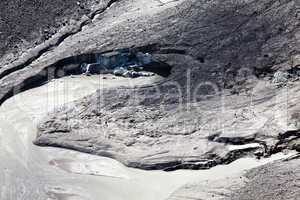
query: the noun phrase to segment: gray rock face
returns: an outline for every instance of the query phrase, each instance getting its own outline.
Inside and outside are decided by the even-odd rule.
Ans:
[[[266,79],[278,69],[289,69],[291,57],[299,53],[300,42],[299,37],[299,2],[295,0],[229,1],[183,0],[162,4],[147,0],[123,1],[107,1],[99,16],[95,10],[93,17],[84,18],[72,27],[65,30],[66,34],[54,36],[51,40],[37,47],[16,62],[2,67],[0,71],[0,102],[21,91],[33,87],[47,79],[51,71],[59,69],[63,71],[78,67],[83,60],[97,52],[102,52],[134,46],[145,53],[151,53],[154,58],[172,66],[172,75],[159,83],[142,87],[103,89],[94,94],[51,114],[41,123],[35,144],[69,148],[114,158],[129,166],[147,169],[161,169],[170,170],[182,168],[208,168],[215,165],[229,162],[246,154],[267,155],[277,151],[279,143],[285,149],[288,142],[299,137],[299,129],[296,114],[299,110],[297,105],[299,86],[293,82],[287,88],[277,89]],[[289,97],[287,102],[285,90],[290,90]]]
[[[9,1],[0,1],[0,8],[2,11],[0,15],[0,58],[6,54],[11,53],[20,53],[19,51],[29,47],[33,47],[46,41],[60,29],[63,27],[68,25],[73,20],[78,20],[83,14],[88,14],[91,7],[92,0],[81,0],[79,5],[77,0],[68,0],[70,1],[56,0],[33,1],[27,0],[22,1],[13,0]],[[6,56],[3,60],[8,58],[13,56]]]

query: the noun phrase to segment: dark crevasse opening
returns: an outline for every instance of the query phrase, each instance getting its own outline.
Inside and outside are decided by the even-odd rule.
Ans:
[[[119,76],[129,77],[133,78],[141,76],[146,76],[157,74],[161,76],[165,77],[170,75],[171,67],[165,63],[155,60],[150,53],[144,53],[135,49],[129,49],[122,49],[109,52],[105,53],[94,54],[94,58],[87,62],[81,63],[80,68],[81,73],[90,74],[112,73],[113,74]]]

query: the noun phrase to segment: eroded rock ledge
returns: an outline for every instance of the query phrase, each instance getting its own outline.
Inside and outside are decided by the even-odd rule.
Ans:
[[[256,86],[257,93],[253,93],[252,102],[247,95],[218,97],[187,104],[179,104],[177,96],[168,94],[169,88],[163,84],[160,89],[166,88],[166,91],[157,96],[155,89],[112,89],[103,90],[80,101],[56,111],[45,119],[39,126],[39,132],[35,143],[39,145],[48,145],[69,148],[98,155],[111,157],[120,161],[128,166],[146,169],[161,169],[165,170],[186,169],[206,169],[219,164],[226,164],[246,155],[251,155],[260,157],[269,155],[287,148],[296,149],[296,146],[290,146],[291,141],[297,142],[299,135],[299,128],[296,121],[300,120],[294,114],[299,112],[300,107],[294,103],[298,101],[300,88],[295,86],[290,88],[289,107],[285,107],[285,89],[280,90],[271,85],[262,87]],[[288,127],[285,127],[285,120],[288,120]],[[269,84],[264,81],[258,84]]]

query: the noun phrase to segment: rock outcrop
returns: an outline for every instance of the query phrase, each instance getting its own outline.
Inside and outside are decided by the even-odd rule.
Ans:
[[[62,73],[79,66],[83,59],[95,52],[105,52],[128,47],[136,48],[143,52],[152,54],[154,58],[172,67],[171,75],[158,83],[146,86],[104,89],[75,103],[55,111],[40,124],[35,144],[58,146],[115,158],[128,166],[146,169],[159,169],[170,170],[186,168],[197,169],[205,168],[229,162],[247,154],[253,154],[259,156],[269,155],[288,146],[299,137],[298,99],[299,87],[295,81],[280,89],[269,80],[277,70],[288,70],[291,66],[290,59],[299,53],[300,42],[299,9],[299,2],[295,0],[225,1],[189,0],[172,1],[165,3],[152,0],[120,0],[102,2],[101,8],[84,17],[75,25],[62,30],[44,43],[36,47],[15,62],[0,68],[0,99],[1,103],[14,94],[35,86],[56,75],[56,70],[60,69]]]
[[[260,156],[269,155],[277,150],[282,141],[280,136],[293,129],[296,133],[289,139],[293,140],[299,136],[297,127],[291,116],[299,110],[298,106],[291,102],[297,102],[297,84],[292,84],[287,88],[279,89],[267,80],[272,71],[288,69],[291,56],[296,52],[299,45],[297,38],[299,27],[295,2],[291,1],[280,2],[276,1],[248,2],[199,2],[185,1],[150,16],[144,16],[133,23],[147,29],[136,35],[137,30],[130,30],[132,34],[128,37],[113,35],[111,43],[120,42],[114,45],[119,48],[125,46],[138,45],[173,67],[172,75],[163,82],[153,86],[138,88],[127,88],[102,90],[95,94],[53,113],[40,125],[36,143],[40,145],[50,145],[69,148],[117,159],[128,166],[146,169],[158,169],[171,170],[184,168],[197,169],[207,168],[224,163],[228,163],[246,154],[254,154]],[[109,34],[113,34],[115,29],[124,30],[124,24],[120,22],[119,26],[112,27]],[[145,38],[156,29],[156,38],[151,38],[151,42]],[[159,18],[161,22],[159,27],[154,26]],[[172,27],[167,26],[171,21],[176,21]],[[240,95],[231,95],[237,91]],[[285,99],[288,89],[289,97]],[[130,43],[134,37],[136,42]],[[87,32],[93,34],[88,28]],[[145,37],[142,41],[137,40]],[[84,42],[89,43],[88,39]]]

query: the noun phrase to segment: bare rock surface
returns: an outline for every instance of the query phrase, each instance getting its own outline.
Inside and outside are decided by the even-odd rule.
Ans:
[[[279,2],[275,1],[246,2],[192,1],[175,2],[156,8],[154,4],[145,2],[144,12],[140,16],[131,10],[139,6],[140,1],[131,3],[119,1],[119,6],[112,7],[101,19],[74,36],[68,45],[76,48],[76,40],[83,39],[80,43],[89,49],[94,49],[97,43],[104,50],[109,50],[112,46],[119,48],[135,45],[153,54],[156,59],[162,60],[173,67],[171,75],[165,80],[153,86],[102,90],[62,110],[56,111],[41,123],[35,144],[48,145],[70,148],[90,153],[114,158],[128,166],[146,169],[162,169],[166,170],[183,169],[205,169],[219,164],[228,163],[240,157],[250,154],[261,156],[269,155],[287,146],[282,140],[293,140],[299,136],[296,113],[298,112],[297,99],[298,83],[292,83],[286,88],[279,88],[268,80],[273,71],[289,69],[291,56],[297,52],[299,28],[296,2],[292,1]],[[123,15],[119,8],[126,8],[129,14]],[[104,28],[99,33],[98,28],[99,21]],[[111,18],[117,10],[120,16]],[[148,8],[153,14],[147,15]],[[65,42],[57,51],[63,48]],[[100,33],[101,39],[97,39]],[[77,50],[83,51],[82,47]],[[93,40],[88,39],[95,36]]]
[[[244,175],[234,177],[230,177],[230,180],[222,179],[211,181],[200,181],[196,183],[190,183],[182,187],[173,193],[168,199],[171,200],[182,200],[197,199],[218,200],[216,199],[225,200],[242,200],[280,200],[282,199],[293,200],[298,198],[300,194],[299,186],[300,182],[299,159],[300,158],[287,161],[280,161],[269,164],[250,170]]]
[[[227,96],[194,103],[187,108],[177,103],[165,104],[169,101],[176,101],[176,98],[168,96],[154,96],[151,100],[158,102],[152,106],[145,103],[150,99],[140,97],[150,97],[148,93],[141,95],[145,90],[123,89],[99,91],[95,94],[55,112],[47,117],[39,126],[39,133],[35,143],[41,145],[50,145],[70,148],[98,155],[111,157],[120,161],[128,166],[146,169],[158,169],[171,170],[184,168],[191,169],[205,169],[219,164],[228,163],[247,154],[254,154],[260,156],[266,156],[279,151],[288,147],[295,148],[289,143],[299,137],[299,126],[294,122],[298,120],[294,115],[299,112],[299,107],[296,103],[299,98],[299,87],[292,87],[279,90],[273,86],[267,87],[264,82],[257,86],[257,91],[249,96],[244,95],[236,96]],[[293,95],[286,99],[287,91]],[[263,87],[262,92],[259,87]]]
[[[243,199],[248,200],[252,199],[263,200],[276,200],[282,199],[291,200],[296,199],[300,196],[300,192],[299,188],[300,182],[299,158],[294,160],[282,162],[271,164],[252,170],[246,174],[247,181],[245,185],[240,189],[233,192],[228,199],[236,200],[237,199]]]
[[[73,63],[80,60],[76,60],[80,55],[134,46],[140,47],[145,51],[154,54],[157,59],[164,61],[173,66],[172,78],[176,79],[182,85],[186,84],[183,73],[188,69],[193,69],[193,74],[191,82],[195,85],[202,82],[209,81],[225,84],[226,88],[233,87],[235,82],[232,77],[236,77],[236,71],[242,68],[259,75],[279,68],[288,68],[291,56],[298,54],[299,38],[299,6],[297,1],[291,0],[280,1],[270,0],[263,0],[258,3],[253,1],[195,1],[191,0],[173,1],[162,4],[157,1],[112,1],[99,2],[100,9],[94,9],[92,17],[86,16],[76,24],[63,29],[44,43],[25,53],[17,61],[7,65],[3,64],[0,73],[1,92],[0,96],[1,102],[13,95],[12,88],[19,87],[26,81],[26,85],[33,85],[45,76],[44,70],[50,68],[67,68],[66,64]],[[67,58],[68,62],[61,62]]]
[[[57,0],[50,1],[40,0],[35,1],[25,0],[21,1],[13,0],[0,1],[0,8],[2,11],[0,14],[0,60],[7,61],[14,58],[16,56],[23,50],[23,52],[26,48],[33,47],[46,41],[60,29],[65,26],[69,25],[71,21],[80,19],[82,15],[90,13],[91,3],[95,3],[93,1],[85,0],[71,0],[67,1]]]
[[[26,53],[15,62],[3,66],[0,70],[0,102],[22,91],[36,86],[50,78],[62,76],[69,70],[77,67],[88,57],[96,53],[135,46],[140,51],[151,53],[154,58],[167,64],[172,67],[171,75],[158,83],[140,87],[125,86],[121,88],[104,89],[73,104],[50,114],[40,125],[35,144],[64,147],[117,159],[128,166],[146,169],[202,169],[229,162],[249,154],[265,156],[289,147],[296,148],[290,143],[296,141],[299,136],[298,96],[299,88],[296,80],[282,88],[272,84],[270,79],[275,71],[289,69],[292,57],[299,54],[299,2],[295,0],[230,1],[184,0],[178,1],[120,0],[99,3],[99,7],[73,25],[61,30],[47,41]]]
[[[143,169],[161,169],[167,171],[181,169],[207,169],[220,164],[226,164],[246,156],[266,157],[275,153],[291,149],[299,151],[300,117],[299,97],[300,93],[299,77],[291,68],[297,68],[300,51],[300,6],[298,0],[223,0],[177,0],[172,1],[144,0],[104,0],[91,3],[75,5],[86,8],[76,13],[73,8],[62,13],[77,20],[63,27],[54,27],[47,36],[31,47],[16,59],[7,54],[0,60],[0,105],[9,98],[23,91],[40,85],[51,79],[61,77],[76,71],[82,62],[86,62],[97,53],[112,51],[124,48],[134,48],[145,53],[150,53],[155,59],[173,68],[169,77],[160,77],[157,81],[140,85],[130,84],[119,87],[108,87],[100,89],[95,93],[68,104],[53,111],[40,122],[34,143],[38,145],[60,147],[112,158],[128,166]],[[201,198],[199,194],[211,195],[207,199],[227,198],[232,199],[294,199],[298,197],[299,174],[297,168],[299,159],[276,163],[262,167],[248,173],[246,177],[237,177],[231,182],[221,180],[215,184],[216,188],[212,188],[213,183],[199,183],[179,189],[169,198],[182,199]],[[55,188],[48,193],[55,198],[69,198],[69,196],[57,194]],[[61,9],[70,6],[74,1],[63,2]],[[56,23],[54,19],[45,23],[52,27]],[[54,9],[49,15],[49,20],[58,11]],[[17,37],[22,36],[17,29],[13,35]],[[5,50],[10,48],[1,43],[0,52],[3,45]],[[26,36],[25,40],[31,40],[33,36]],[[0,4],[7,7],[7,0]],[[8,45],[15,46],[15,40]],[[198,191],[199,187],[206,191]],[[1,19],[0,27],[4,26]]]

